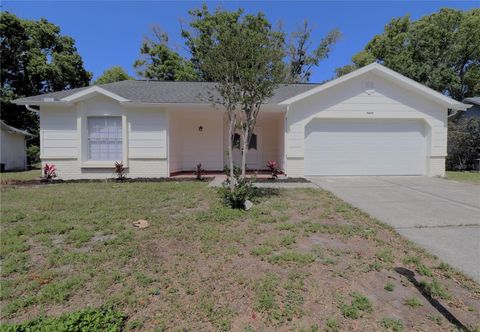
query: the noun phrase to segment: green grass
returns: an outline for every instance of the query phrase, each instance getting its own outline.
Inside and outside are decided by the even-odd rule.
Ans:
[[[444,300],[449,300],[453,297],[452,296],[448,291],[444,285],[436,279],[434,278],[429,282],[424,280],[420,281],[420,286],[431,296],[435,298],[446,299]]]
[[[402,322],[399,320],[391,318],[385,317],[387,318],[383,318],[380,324],[383,328],[389,331],[398,332],[400,332],[404,330],[404,326]]]
[[[384,289],[390,292],[391,292],[395,289],[395,285],[391,282],[387,282],[384,287]]]
[[[16,172],[8,172],[0,173],[0,177],[1,183],[3,183],[11,181],[21,181],[36,180],[40,178],[41,176],[41,170],[37,169],[33,169],[33,170],[22,171]]]
[[[415,308],[423,306],[423,305],[418,298],[414,297],[408,297],[403,303],[411,308]]]
[[[378,286],[385,283],[384,265],[401,266],[403,258],[430,266],[440,266],[434,270],[439,283],[445,283],[444,273],[450,273],[446,267],[406,242],[392,230],[325,191],[309,189],[270,191],[259,197],[250,211],[232,210],[222,205],[215,190],[207,187],[206,183],[189,182],[141,183],[68,183],[39,186],[1,186],[0,255],[2,266],[0,277],[1,322],[19,322],[27,317],[33,318],[44,312],[54,314],[49,320],[80,312],[86,308],[103,308],[107,306],[127,317],[124,329],[149,330],[205,330],[226,331],[251,326],[253,330],[348,330],[358,326],[377,326],[372,304],[363,294],[382,299],[385,291]],[[476,296],[480,292],[455,273],[455,280]],[[139,219],[147,219],[151,225],[145,229],[136,228],[131,224]],[[433,294],[439,295],[439,285],[430,285]],[[367,283],[363,269],[371,267]],[[335,291],[348,300],[340,301],[334,296]],[[359,293],[351,293],[350,285],[355,285]],[[464,317],[477,315],[465,309]],[[348,249],[351,244],[355,244],[355,250]],[[407,316],[415,310],[405,310]],[[416,317],[404,317],[411,322]]]
[[[480,172],[471,172],[451,171],[447,171],[446,174],[446,178],[452,180],[463,182],[465,182],[473,184],[480,185]]]

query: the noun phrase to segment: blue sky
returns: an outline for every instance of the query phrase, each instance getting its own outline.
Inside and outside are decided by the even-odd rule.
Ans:
[[[2,11],[8,11],[26,19],[35,19],[44,18],[61,27],[62,33],[73,37],[85,64],[86,69],[94,73],[94,78],[98,77],[107,68],[114,65],[120,65],[129,71],[131,75],[136,76],[131,64],[138,58],[142,38],[147,34],[153,24],[158,24],[169,34],[171,47],[185,56],[184,42],[180,36],[181,22],[188,22],[188,10],[202,5],[201,1],[99,1],[95,2],[83,1],[6,1],[2,1]],[[312,82],[320,82],[333,77],[335,68],[348,63],[352,55],[361,50],[373,36],[382,32],[385,24],[392,18],[410,14],[413,20],[435,12],[443,7],[447,7],[465,10],[480,6],[480,1],[456,2],[442,1],[374,1],[370,2],[350,1],[316,1],[232,1],[214,2],[206,1],[207,5],[213,9],[219,6],[225,9],[243,8],[248,12],[264,11],[272,23],[282,20],[285,31],[291,31],[307,18],[314,29],[312,40],[318,42],[331,28],[339,28],[344,37],[334,46],[330,56],[315,69],[311,79]]]

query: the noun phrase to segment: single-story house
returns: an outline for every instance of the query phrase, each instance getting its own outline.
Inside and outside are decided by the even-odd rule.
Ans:
[[[399,175],[444,176],[447,145],[447,110],[465,110],[467,106],[401,75],[379,64],[374,63],[325,84],[288,84],[278,87],[273,97],[263,105],[248,152],[247,165],[250,170],[263,169],[268,160],[276,160],[288,176]],[[17,105],[34,105],[40,107],[40,146],[42,163],[56,164],[58,177],[66,179],[112,177],[114,161],[121,160],[128,169],[128,177],[166,177],[180,171],[192,171],[198,162],[207,170],[220,171],[227,162],[227,132],[225,112],[212,107],[207,95],[214,93],[215,83],[194,82],[134,81],[119,82],[52,93],[14,100]],[[240,161],[240,151],[235,143],[234,159]]]
[[[33,136],[29,133],[8,125],[3,121],[0,120],[1,144],[1,158],[0,162],[2,171],[26,170],[27,166],[26,143],[26,138]]]
[[[475,97],[465,98],[462,103],[473,105],[471,107],[464,112],[461,112],[461,116],[466,119],[475,118],[480,119],[480,96]]]

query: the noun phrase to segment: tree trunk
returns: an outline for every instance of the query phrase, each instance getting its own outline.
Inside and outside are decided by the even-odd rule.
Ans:
[[[248,127],[247,125],[243,132],[242,143],[243,146],[242,151],[242,177],[245,178],[246,176],[246,158],[248,150],[248,140],[249,134]]]
[[[233,149],[232,144],[233,144],[232,140],[234,132],[235,126],[235,116],[228,120],[230,121],[229,126],[229,132],[228,147],[229,161],[230,181],[230,189],[232,193],[234,190],[235,183],[234,182],[234,174],[233,153]]]

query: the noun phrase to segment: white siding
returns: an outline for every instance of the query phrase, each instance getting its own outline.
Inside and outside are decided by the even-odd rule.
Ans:
[[[61,158],[77,158],[79,153],[79,148],[77,132],[77,113],[74,107],[68,108],[50,106],[40,112],[40,154],[42,159]]]
[[[17,133],[10,133],[2,129],[1,132],[1,158],[0,163],[5,164],[5,170],[24,170],[26,167],[26,155],[25,136],[21,134]]]
[[[304,176],[304,165],[303,161],[305,150],[305,127],[313,118],[348,119],[411,119],[426,121],[427,160],[427,174],[431,176],[436,175],[444,175],[444,167],[439,167],[440,160],[446,157],[447,113],[444,107],[421,97],[413,91],[398,87],[395,83],[372,73],[368,73],[359,77],[354,78],[328,90],[323,91],[290,105],[287,115],[287,144],[286,148],[287,162],[287,171],[290,176]],[[374,91],[365,91],[365,81],[374,82]]]
[[[150,159],[167,159],[167,119],[165,111],[158,109],[138,109],[130,109],[127,115],[128,117],[128,125],[129,129],[128,134],[128,156],[131,160],[133,158]]]

